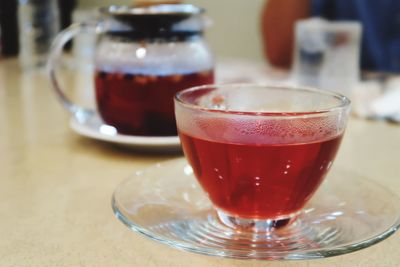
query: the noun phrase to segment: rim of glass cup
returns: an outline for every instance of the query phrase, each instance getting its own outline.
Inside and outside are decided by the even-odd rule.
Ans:
[[[211,84],[192,87],[182,90],[175,95],[174,100],[181,105],[187,108],[204,112],[226,114],[226,115],[255,116],[261,116],[271,118],[283,118],[287,119],[300,117],[304,118],[326,116],[327,114],[341,111],[349,109],[351,103],[350,99],[343,95],[335,92],[310,87],[289,85],[275,84],[263,84],[241,83],[233,83],[231,84]],[[224,87],[238,88],[243,87],[252,87],[263,88],[295,90],[306,92],[316,93],[322,95],[330,96],[338,100],[339,104],[328,108],[309,110],[298,112],[268,111],[249,111],[229,110],[214,108],[210,108],[190,103],[183,99],[184,95],[194,91],[209,89],[215,90]]]

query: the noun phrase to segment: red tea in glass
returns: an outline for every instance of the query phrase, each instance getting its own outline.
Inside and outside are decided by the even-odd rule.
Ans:
[[[266,220],[276,225],[289,222],[300,211],[318,188],[332,165],[340,144],[345,127],[348,111],[348,101],[345,97],[328,92],[309,89],[248,85],[225,85],[221,86],[207,86],[194,88],[178,93],[175,99],[175,107],[179,134],[185,155],[194,172],[195,176],[217,210],[220,218],[223,222],[229,221],[238,226],[245,221],[248,225],[253,220]]]
[[[300,139],[298,143],[276,144],[269,144],[267,135],[265,144],[255,143],[238,144],[220,141],[213,141],[189,135],[181,131],[180,136],[184,151],[200,183],[216,207],[230,214],[246,218],[274,218],[294,213],[301,209],[318,187],[329,169],[337,152],[341,139],[341,135],[329,139],[307,143],[302,143]]]
[[[95,77],[96,96],[98,111],[105,122],[115,127],[121,133],[134,135],[151,136],[172,136],[177,134],[173,103],[173,97],[180,90],[198,85],[214,83],[214,77],[212,69],[204,71],[182,74],[158,75],[148,75],[114,72],[97,71]]]

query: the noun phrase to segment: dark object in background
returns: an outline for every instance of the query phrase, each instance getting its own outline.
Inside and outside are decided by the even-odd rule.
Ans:
[[[14,56],[18,55],[19,49],[18,29],[17,14],[17,0],[0,0],[0,19],[1,35],[1,39],[2,55],[6,57]]]
[[[72,14],[74,9],[75,9],[77,2],[76,0],[58,0],[59,11],[60,19],[60,29],[62,30],[66,28],[71,24],[72,24]],[[71,49],[72,43],[68,42],[65,47],[64,49],[69,51]]]
[[[1,54],[6,57],[17,56],[19,52],[19,39],[18,16],[18,0],[0,0],[0,16],[1,42],[0,47],[2,47]],[[77,4],[77,0],[58,0],[59,9],[60,15],[60,21],[61,29],[63,29],[70,25],[72,21],[72,15],[73,11]],[[66,47],[70,48],[70,44]]]
[[[75,9],[77,2],[76,0],[58,0],[59,9],[60,15],[60,23],[61,29],[64,29],[69,26],[72,22],[72,14],[74,9]]]

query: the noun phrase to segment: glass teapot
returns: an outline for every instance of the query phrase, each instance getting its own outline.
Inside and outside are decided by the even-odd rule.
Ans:
[[[162,4],[147,6],[112,6],[100,9],[101,19],[97,21],[87,22],[72,25],[56,37],[49,57],[48,66],[49,75],[54,89],[63,106],[78,119],[83,119],[96,111],[104,123],[115,128],[118,133],[131,135],[152,136],[172,136],[177,135],[173,105],[173,98],[176,92],[189,87],[205,84],[214,83],[214,59],[209,47],[203,37],[203,30],[208,24],[203,15],[204,9],[188,4]],[[64,45],[75,35],[83,32],[95,32],[99,35],[95,48],[94,68],[95,94],[97,110],[90,110],[73,103],[64,93],[54,73]]]

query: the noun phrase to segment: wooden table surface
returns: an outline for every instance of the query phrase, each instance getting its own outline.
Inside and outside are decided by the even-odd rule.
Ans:
[[[70,131],[68,114],[55,99],[44,73],[36,72],[21,73],[16,60],[2,60],[0,64],[0,232],[0,266],[221,266],[400,266],[400,236],[399,232],[380,243],[369,248],[349,254],[320,260],[275,262],[249,261],[216,258],[179,251],[157,243],[131,231],[114,217],[110,204],[112,192],[120,182],[134,172],[157,162],[175,158],[182,155],[147,154],[82,137]],[[400,194],[400,125],[352,118],[349,123],[347,132],[335,164],[338,168],[343,167],[357,172],[375,180]],[[76,87],[74,79],[67,79],[67,86]]]

